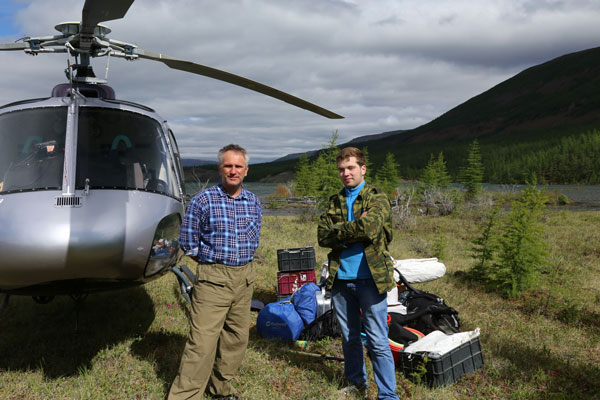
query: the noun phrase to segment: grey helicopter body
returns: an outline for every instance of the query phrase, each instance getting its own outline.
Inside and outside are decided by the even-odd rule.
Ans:
[[[0,270],[0,287],[3,292],[48,295],[90,291],[142,283],[159,275],[173,264],[177,250],[177,232],[183,211],[183,176],[176,142],[166,123],[150,108],[117,101],[113,98],[95,98],[82,95],[62,96],[61,90],[55,90],[54,97],[0,108],[0,130],[3,136],[0,163],[1,188],[0,193],[0,252],[2,259]],[[91,86],[82,91],[90,96],[97,87]],[[110,90],[99,90],[101,95]]]
[[[22,50],[29,54],[66,53],[69,61],[66,73],[70,82],[56,85],[48,98],[19,101],[0,107],[0,293],[30,295],[39,298],[63,294],[78,295],[142,284],[165,274],[176,264],[178,249],[177,237],[185,205],[184,176],[176,140],[165,120],[148,107],[116,98],[114,90],[95,76],[89,62],[91,57],[110,56],[133,60],[143,58],[162,62],[172,68],[224,81],[256,91],[330,118],[343,118],[337,114],[278,90],[233,74],[190,62],[139,49],[135,46],[105,37],[111,30],[97,23],[124,17],[134,0],[85,0],[81,23],[65,23],[55,26],[60,35],[37,38],[26,38],[21,42],[0,44],[0,50]]]

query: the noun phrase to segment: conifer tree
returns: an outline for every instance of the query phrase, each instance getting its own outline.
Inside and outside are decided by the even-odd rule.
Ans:
[[[325,206],[330,196],[334,194],[339,190],[340,182],[337,170],[336,156],[339,150],[336,144],[339,135],[337,130],[332,133],[332,137],[322,150],[312,166],[312,178],[316,186],[315,193],[316,199],[319,206]]]
[[[472,258],[476,259],[476,264],[470,269],[469,273],[473,279],[485,282],[490,284],[493,277],[493,269],[497,256],[497,251],[499,247],[498,240],[498,225],[500,214],[500,209],[494,206],[486,217],[482,224],[482,232],[480,236],[472,241],[473,246],[471,249]]]
[[[367,168],[366,171],[365,177],[365,181],[369,183],[373,183],[372,181],[373,177],[371,167],[372,169],[372,164],[371,164],[368,151],[368,147],[365,147],[361,149],[361,150],[365,158],[365,164]]]
[[[536,184],[537,180],[534,176],[528,187],[524,189],[518,201],[514,202],[509,218],[500,241],[500,249],[499,264],[495,279],[497,287],[512,298],[518,296],[520,292],[530,287],[534,280],[537,270],[547,258],[547,249],[542,237],[543,233],[542,226],[540,222],[543,210],[548,199],[544,191],[537,189]]]
[[[300,196],[314,196],[316,188],[315,182],[312,175],[312,168],[308,157],[306,154],[302,154],[295,168],[296,176],[296,180],[295,189]]]
[[[399,182],[398,173],[398,167],[393,154],[391,153],[387,153],[384,163],[376,173],[376,181],[378,186],[385,192],[387,196],[391,199],[395,198],[395,192]]]
[[[474,140],[469,147],[467,159],[467,165],[461,173],[461,181],[465,186],[468,199],[469,198],[474,198],[481,193],[483,179],[484,169],[480,150],[480,146],[477,140]]]
[[[426,187],[437,189],[445,189],[449,187],[451,182],[451,178],[447,171],[446,164],[443,156],[443,152],[440,152],[436,160],[432,153],[430,159],[425,169],[421,178]]]

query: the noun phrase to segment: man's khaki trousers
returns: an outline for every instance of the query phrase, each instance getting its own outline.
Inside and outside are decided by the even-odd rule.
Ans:
[[[235,377],[246,350],[248,342],[250,319],[250,310],[255,272],[252,263],[239,267],[232,267],[219,264],[202,264],[198,264],[196,280],[191,299],[192,305],[189,337],[182,356],[178,373],[172,385],[168,396],[168,400],[193,399],[200,399],[205,391],[210,395],[232,395],[231,379]]]

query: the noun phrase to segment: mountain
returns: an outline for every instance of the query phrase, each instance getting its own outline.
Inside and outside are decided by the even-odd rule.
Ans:
[[[316,156],[318,154],[319,150],[314,150],[310,151],[297,153],[292,153],[285,156],[277,159],[272,162],[277,162],[295,160],[299,159],[301,156],[305,154],[310,157]]]
[[[216,165],[218,161],[214,160],[195,159],[191,158],[182,158],[181,162],[182,162],[183,167],[201,166],[204,165]]]
[[[354,145],[358,143],[368,142],[368,141],[386,138],[386,137],[404,132],[406,130],[397,130],[393,131],[390,131],[377,134],[373,134],[361,136],[353,139],[346,143],[339,145],[342,147],[349,145]],[[272,162],[286,161],[291,160],[295,160],[299,159],[302,155],[306,154],[308,157],[312,157],[318,155],[319,150],[311,150],[311,151],[296,153],[292,153],[285,156],[277,159]]]
[[[562,56],[525,70],[461,104],[428,123],[409,131],[395,131],[359,137],[348,143],[360,148],[368,147],[372,167],[376,169],[382,164],[387,153],[393,152],[402,178],[418,178],[432,155],[443,152],[449,173],[456,179],[465,161],[468,147],[475,139],[479,140],[485,171],[484,181],[499,183],[523,183],[533,171],[543,183],[600,183],[600,114],[600,48],[594,48]],[[260,180],[286,172],[292,173],[300,153],[296,157],[286,156],[273,162],[253,165],[252,180]],[[578,170],[584,170],[579,175],[574,173]],[[318,155],[316,151],[311,153],[312,157]]]
[[[475,138],[479,141],[486,171],[484,179],[489,182],[507,183],[524,182],[533,171],[545,182],[560,183],[596,183],[598,179],[592,171],[589,175],[575,178],[563,171],[558,179],[553,170],[566,168],[561,162],[572,163],[557,156],[565,138],[583,134],[600,128],[600,47],[565,55],[528,69],[459,105],[430,122],[400,135],[395,135],[385,139],[365,142],[374,163],[380,163],[391,148],[400,166],[401,176],[414,178],[419,176],[432,154],[443,152],[450,173],[456,178],[466,156],[468,146]],[[582,157],[587,159],[597,157],[600,150],[594,147],[584,151],[585,144],[579,143],[579,150]],[[543,165],[536,167],[533,158]],[[570,158],[578,158],[577,153]]]
[[[386,138],[392,135],[401,134],[399,133],[408,132],[405,130],[393,130],[395,131],[390,131],[377,134],[366,135],[355,138],[341,146],[367,142],[374,140],[377,140]]]
[[[569,54],[527,69],[522,72],[458,106],[432,121],[411,131],[400,140],[396,137],[395,143],[413,143],[433,141],[448,141],[478,138],[506,137],[510,136],[516,139],[537,134],[544,131],[546,135],[561,134],[575,126],[588,127],[596,127],[600,118],[600,47]]]

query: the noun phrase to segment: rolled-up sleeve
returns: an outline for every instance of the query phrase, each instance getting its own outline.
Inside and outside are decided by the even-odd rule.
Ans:
[[[194,198],[189,204],[184,216],[179,235],[179,243],[181,248],[187,256],[197,257],[199,253],[199,247],[200,239],[199,235],[200,229],[200,223],[202,210],[201,205],[198,199]]]

